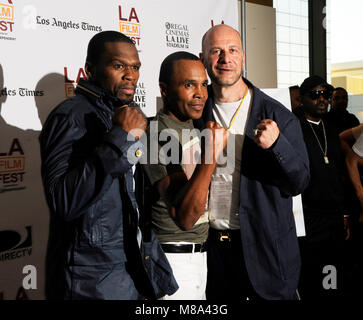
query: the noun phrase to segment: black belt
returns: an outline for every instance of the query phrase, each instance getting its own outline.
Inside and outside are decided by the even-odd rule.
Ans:
[[[211,228],[209,230],[209,240],[213,241],[224,242],[241,241],[240,230],[234,230],[230,229],[224,230],[219,230]]]
[[[205,252],[207,249],[206,243],[186,244],[171,244],[161,243],[162,250],[166,253],[186,253],[201,252]]]

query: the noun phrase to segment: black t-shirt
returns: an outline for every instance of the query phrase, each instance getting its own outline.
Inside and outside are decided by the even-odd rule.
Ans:
[[[307,121],[305,118],[300,118],[303,134],[309,157],[310,167],[310,183],[302,195],[302,199],[304,211],[304,215],[318,214],[331,215],[341,215],[348,214],[345,203],[345,197],[341,178],[343,171],[343,153],[341,148],[338,134],[334,125],[324,119],[324,124],[327,143],[327,152],[328,164],[324,160],[325,141],[322,120],[318,125]]]

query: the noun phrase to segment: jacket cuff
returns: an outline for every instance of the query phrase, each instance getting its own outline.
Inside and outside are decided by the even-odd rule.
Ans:
[[[104,144],[97,151],[99,158],[100,158],[105,172],[113,176],[117,176],[127,171],[132,166],[139,162],[146,149],[140,140],[136,140],[134,136],[130,134],[122,128],[116,126],[104,135]]]
[[[145,153],[145,148],[141,141],[136,139],[133,135],[130,134],[121,127],[119,126],[115,126],[105,135],[105,141],[111,144],[117,148],[123,156],[127,156],[127,158],[132,165],[136,164],[140,159],[140,157]]]

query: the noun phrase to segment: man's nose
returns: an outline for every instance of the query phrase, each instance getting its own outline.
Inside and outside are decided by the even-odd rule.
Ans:
[[[328,103],[329,101],[329,99],[327,99],[322,95],[324,94],[320,94],[318,99],[318,103]]]
[[[122,79],[131,81],[135,79],[137,76],[137,71],[135,71],[132,67],[128,66],[126,67],[125,68],[124,75],[123,73]]]
[[[200,85],[201,86],[197,86],[194,93],[194,98],[202,99],[206,97],[206,88],[204,86]]]
[[[223,52],[222,50],[220,54],[219,61],[221,63],[228,63],[230,60],[230,55],[228,51],[223,50]]]

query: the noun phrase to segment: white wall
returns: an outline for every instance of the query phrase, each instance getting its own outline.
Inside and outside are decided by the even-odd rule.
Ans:
[[[259,5],[246,2],[246,56],[247,78],[255,85],[261,88],[277,88],[277,73],[276,50],[276,20],[275,9],[269,6]]]

